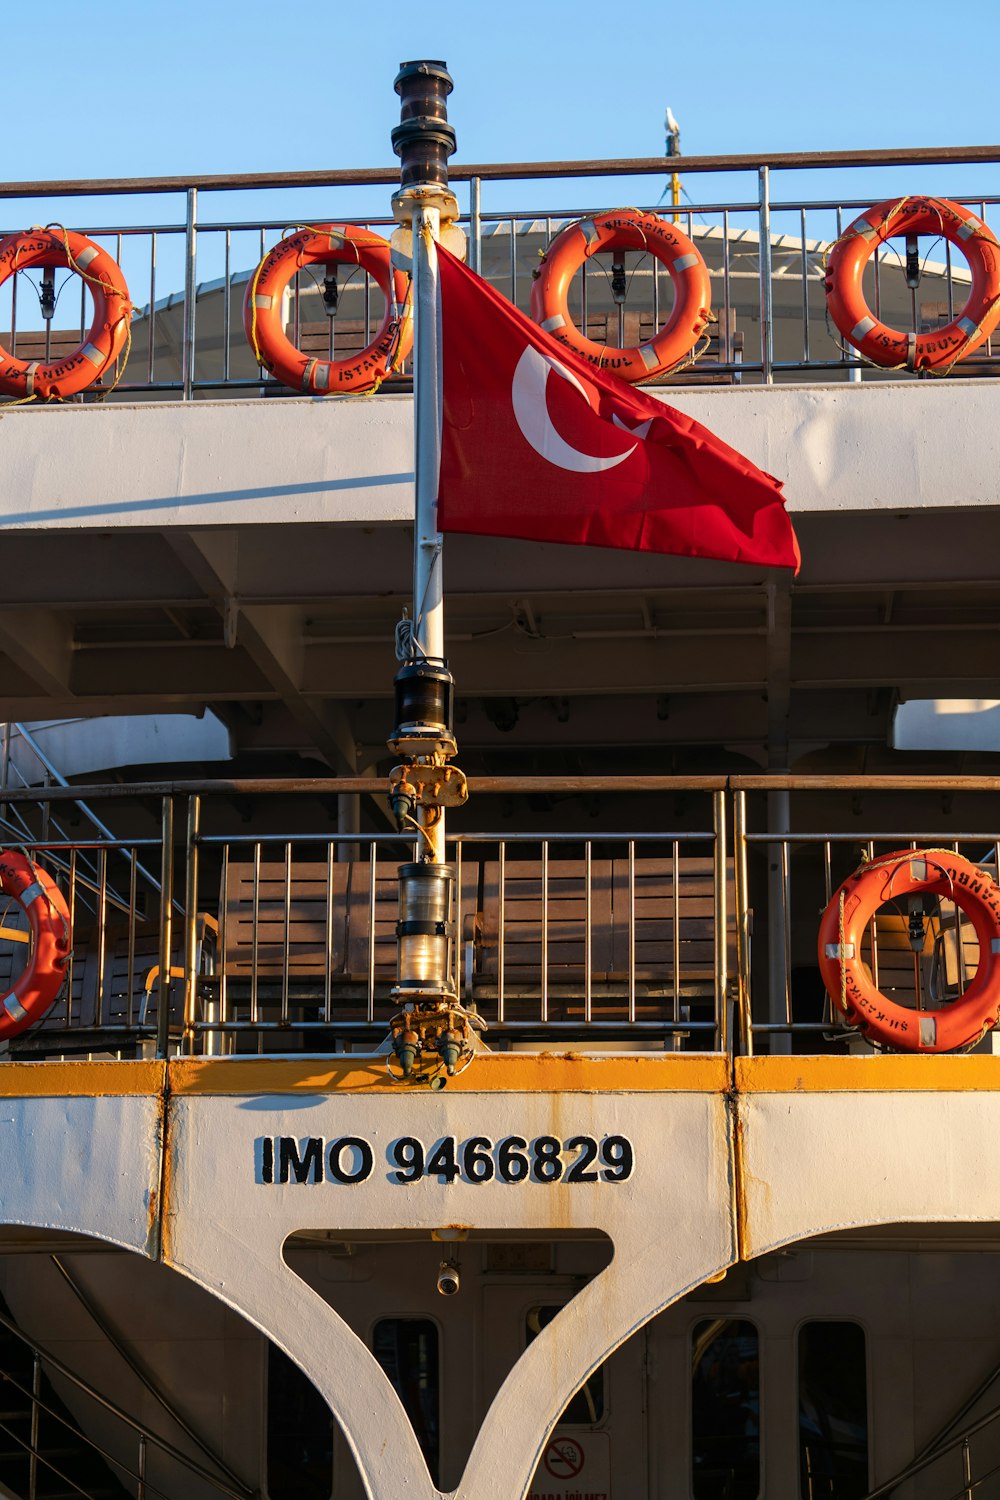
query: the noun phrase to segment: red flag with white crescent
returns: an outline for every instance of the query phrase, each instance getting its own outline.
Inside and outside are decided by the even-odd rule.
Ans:
[[[552,338],[443,247],[439,246],[443,375],[443,422],[438,514],[439,530],[697,556],[799,570],[799,550],[777,481],[697,422],[592,365]]]

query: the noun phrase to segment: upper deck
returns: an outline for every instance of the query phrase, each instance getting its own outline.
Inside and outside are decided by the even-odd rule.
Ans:
[[[823,273],[826,251],[861,207],[912,190],[947,193],[996,222],[998,148],[682,159],[686,201],[675,215],[707,258],[717,322],[699,360],[650,387],[782,479],[802,543],[803,569],[796,582],[727,564],[457,537],[447,543],[448,648],[458,683],[464,756],[474,771],[499,751],[530,754],[534,770],[605,769],[579,757],[614,748],[618,770],[693,766],[709,745],[734,750],[719,769],[791,768],[800,755],[836,745],[879,755],[900,698],[992,698],[998,599],[990,558],[998,539],[991,437],[998,419],[1000,353],[992,340],[941,379],[875,370],[843,346],[825,321]],[[114,390],[96,389],[61,408],[9,407],[2,412],[0,511],[7,563],[0,613],[0,715],[10,720],[214,708],[227,722],[240,750],[301,770],[303,754],[352,774],[381,762],[392,671],[391,632],[411,589],[412,416],[407,369],[371,397],[303,400],[260,371],[243,333],[240,307],[253,266],[290,223],[351,219],[388,232],[391,170],[87,183],[9,184],[2,189],[10,225],[63,217],[92,235],[121,261],[137,308],[131,354]],[[631,197],[665,213],[666,161],[455,167],[472,265],[525,309],[538,252],[562,222]],[[931,328],[963,305],[969,270],[948,244],[921,244],[921,284],[909,288],[893,241],[873,260],[868,297],[899,328]],[[576,311],[612,343],[634,336],[635,319],[664,320],[672,300],[670,277],[646,257],[629,256],[626,303],[615,305],[606,268],[590,262],[578,280]],[[342,278],[336,320],[308,275],[291,284],[288,332],[338,350],[369,336],[382,296],[361,274]],[[17,275],[0,289],[0,324],[19,353],[41,355],[59,332],[78,342],[76,287],[62,288],[51,330],[38,315],[37,276]],[[830,749],[824,768],[846,769]]]
[[[536,256],[562,223],[632,197],[677,219],[707,259],[717,322],[701,359],[649,387],[783,480],[804,553],[799,578],[717,562],[461,537],[446,543],[447,649],[457,683],[458,738],[475,808],[456,822],[454,854],[465,863],[455,964],[472,964],[462,981],[508,1039],[602,1034],[619,1044],[644,1029],[678,1047],[744,1045],[817,1044],[829,1025],[800,970],[813,969],[814,915],[859,852],[933,835],[983,860],[997,839],[990,749],[897,749],[896,712],[907,700],[994,700],[1000,589],[990,560],[1000,540],[992,436],[1000,419],[1000,352],[991,341],[938,379],[873,368],[840,343],[824,317],[825,254],[859,209],[914,189],[948,195],[996,223],[998,148],[682,160],[687,204],[663,207],[663,160],[460,168],[470,263],[525,310]],[[65,1016],[77,1045],[122,1025],[132,1043],[181,1036],[190,1051],[281,1033],[367,1042],[384,1022],[391,931],[373,920],[381,881],[407,853],[381,808],[393,671],[392,632],[411,591],[413,402],[406,368],[372,396],[315,400],[289,392],[256,367],[239,313],[252,268],[289,224],[351,219],[388,232],[386,172],[8,185],[1,192],[25,220],[69,217],[121,261],[137,306],[130,359],[115,385],[58,407],[12,406],[0,413],[0,515],[7,565],[0,615],[0,716],[7,720],[212,710],[228,727],[234,758],[214,767],[201,826],[197,786],[170,796],[170,824],[149,823],[149,801],[100,803],[101,829],[49,837],[52,807],[13,816],[30,794],[10,801],[7,829],[71,867],[91,860],[79,896],[96,955]],[[873,260],[867,294],[888,322],[920,332],[952,316],[968,295],[968,268],[947,244],[924,246],[916,288],[890,241]],[[590,262],[578,279],[576,313],[612,345],[670,310],[671,278],[646,257],[629,257],[625,304],[616,304],[605,267]],[[291,283],[288,332],[336,352],[370,336],[382,296],[361,274],[342,278],[335,319],[309,275]],[[1,288],[0,324],[22,355],[82,337],[61,302],[48,332],[23,274]],[[262,898],[273,925],[268,952],[218,949],[218,969],[204,969],[201,920],[257,923]],[[314,883],[310,957],[300,973],[290,961],[303,866]],[[330,923],[352,864],[355,904],[374,903],[361,945]],[[531,884],[530,936],[505,930],[505,872]],[[178,970],[174,1012],[143,987],[154,960]],[[941,948],[909,968],[917,988],[949,959]],[[977,771],[976,796],[960,816],[942,805]],[[642,933],[642,900],[649,897],[671,931]],[[907,775],[896,798],[878,773]],[[792,901],[793,862],[809,871]],[[231,870],[250,870],[241,896]]]

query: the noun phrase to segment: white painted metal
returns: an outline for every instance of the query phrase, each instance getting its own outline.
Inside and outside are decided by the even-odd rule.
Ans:
[[[222,761],[232,758],[232,733],[210,710],[199,716],[190,714],[124,715],[29,722],[24,726],[49,759],[68,778],[97,773],[117,767],[183,763],[193,761]],[[46,782],[46,769],[13,725],[9,749],[13,784],[37,785]]]
[[[441,447],[441,362],[438,263],[435,243],[441,218],[437,207],[416,206],[412,220],[415,284],[415,376],[414,416],[415,438],[415,513],[413,615],[417,643],[427,657],[444,657],[443,569],[442,538],[437,525],[437,508]]]
[[[890,732],[890,743],[894,749],[985,752],[994,752],[1000,749],[1000,701],[989,699],[917,699],[897,705],[893,714]]]
[[[72,1098],[68,1097],[0,1098],[0,1223],[29,1225],[88,1233],[143,1254],[155,1253],[152,1230],[160,1184],[160,1100],[154,1096]],[[43,1078],[45,1063],[32,1064]]]
[[[0,461],[6,478],[0,500],[0,526],[5,529],[240,526],[340,522],[369,525],[413,520],[412,397],[311,399],[11,409],[0,420]],[[792,513],[994,506],[996,495],[991,435],[1000,423],[1000,381],[906,383],[890,381],[853,386],[680,388],[669,391],[669,403],[705,424],[756,463],[783,478]]]
[[[345,1431],[337,1499],[435,1497],[409,1423],[367,1346],[380,1316],[433,1316],[441,1329],[443,1419],[456,1425],[444,1441],[459,1500],[525,1495],[539,1455],[572,1390],[607,1357],[607,1411],[594,1431],[608,1435],[614,1496],[688,1495],[691,1334],[701,1319],[731,1316],[753,1320],[760,1331],[765,1494],[797,1494],[796,1341],[804,1319],[859,1320],[868,1339],[872,1478],[880,1483],[910,1460],[998,1361],[1000,1321],[995,1305],[1000,1187],[987,1144],[996,1135],[997,1095],[985,1092],[810,1093],[741,1094],[738,1106],[745,1149],[746,1230],[755,1263],[733,1269],[720,1287],[702,1284],[734,1260],[736,1212],[731,1200],[731,1126],[720,1094],[424,1093],[173,1098],[163,1258],[185,1281],[148,1262],[160,1161],[159,1110],[156,1098],[7,1099],[0,1108],[0,1222],[82,1232],[139,1253],[136,1260],[94,1250],[74,1263],[92,1295],[160,1378],[182,1382],[185,1408],[250,1482],[261,1445],[263,1348],[218,1303],[241,1313],[291,1354],[327,1397]],[[625,1185],[397,1184],[389,1180],[384,1146],[397,1136],[569,1134],[627,1133],[636,1144],[636,1171]],[[24,1327],[124,1404],[139,1400],[127,1370],[107,1367],[107,1353],[47,1261],[52,1242],[1,1237],[0,1289]],[[277,1134],[363,1137],[373,1143],[378,1167],[362,1185],[260,1182],[258,1141]],[[552,1274],[488,1274],[481,1241],[458,1242],[464,1293],[446,1301],[434,1293],[435,1230],[451,1225],[539,1242],[570,1228],[583,1237],[556,1245]],[[524,1350],[525,1310],[542,1303],[567,1304],[554,1323]],[[920,1500],[950,1492],[944,1467],[925,1476],[908,1493]],[[999,1441],[992,1431],[972,1455],[982,1473]],[[803,1236],[852,1226],[852,1238],[801,1244]],[[179,1494],[177,1475],[161,1463],[156,1471],[168,1495]],[[604,1270],[603,1234],[615,1255]],[[911,1225],[886,1233],[869,1225]]]
[[[749,1094],[740,1097],[740,1112],[746,1156],[746,1227],[748,1255],[756,1256],[811,1235],[865,1225],[904,1223],[979,1223],[1000,1221],[1000,1165],[989,1146],[1000,1120],[1000,1100],[995,1092],[892,1092],[877,1090],[852,1093]],[[933,1069],[934,1057],[920,1060]]]
[[[541,1237],[554,1227],[603,1230],[615,1241],[615,1258],[526,1350],[494,1399],[475,1444],[459,1492],[463,1500],[524,1496],[550,1430],[581,1380],[657,1311],[733,1261],[735,1250],[724,1100],[716,1095],[436,1094],[401,1091],[399,1095],[285,1099],[177,1098],[172,1116],[170,1261],[263,1328],[296,1360],[323,1393],[342,1424],[371,1497],[434,1495],[409,1422],[373,1357],[342,1319],[288,1269],[282,1258],[282,1244],[295,1230],[368,1229],[430,1231],[450,1224],[536,1231]],[[388,1181],[384,1150],[396,1136],[413,1134],[424,1138],[553,1134],[559,1136],[626,1133],[637,1143],[636,1173],[625,1184],[443,1184],[425,1179],[409,1188]],[[368,1181],[357,1185],[315,1184],[265,1185],[255,1180],[255,1137],[358,1135],[372,1142],[379,1165]]]

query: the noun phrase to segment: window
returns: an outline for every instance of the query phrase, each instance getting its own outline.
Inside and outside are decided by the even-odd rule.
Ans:
[[[440,1450],[440,1416],[438,1330],[436,1324],[427,1319],[393,1318],[380,1320],[374,1327],[372,1339],[373,1354],[393,1386],[407,1413],[434,1484],[438,1485]]]
[[[604,1370],[602,1365],[589,1376],[585,1384],[572,1398],[559,1419],[559,1424],[594,1425],[603,1419],[605,1405],[604,1384]],[[530,1343],[556,1316],[562,1309],[562,1304],[537,1306],[529,1311],[526,1322],[526,1345]]]
[[[268,1494],[271,1500],[329,1500],[333,1492],[333,1419],[326,1402],[298,1366],[271,1343],[268,1347],[266,1457]]]
[[[863,1500],[869,1489],[866,1353],[864,1330],[854,1322],[815,1321],[802,1325],[798,1339],[800,1491],[803,1500]]]
[[[692,1487],[695,1500],[756,1500],[760,1490],[760,1414],[759,1341],[756,1326],[749,1321],[720,1318],[698,1322],[692,1335]]]

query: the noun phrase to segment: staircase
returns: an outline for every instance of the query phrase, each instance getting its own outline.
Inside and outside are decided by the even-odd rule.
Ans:
[[[82,1434],[27,1342],[0,1324],[0,1496],[24,1500],[129,1500],[129,1494],[98,1450]],[[12,1316],[1,1298],[0,1309],[6,1317]]]

